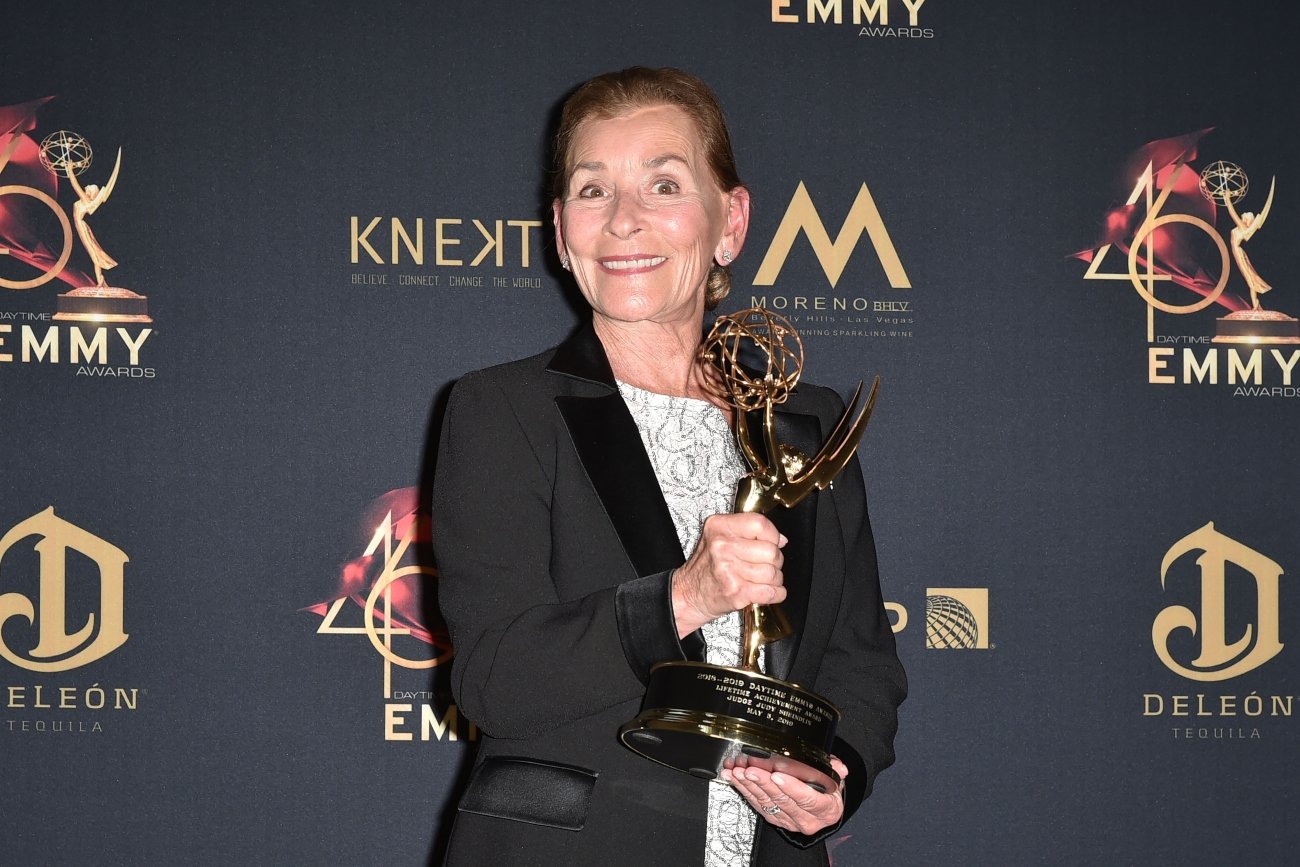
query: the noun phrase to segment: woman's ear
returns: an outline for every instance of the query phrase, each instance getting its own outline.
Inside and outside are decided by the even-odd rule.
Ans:
[[[552,201],[552,209],[553,227],[555,236],[557,255],[563,263],[568,260],[567,250],[564,242],[562,216],[563,212],[563,205],[560,199],[557,198]]]
[[[728,265],[731,261],[724,261],[723,252],[729,253],[732,259],[739,256],[747,234],[750,214],[750,194],[747,188],[740,186],[727,193],[727,211],[724,231],[715,254],[715,260],[724,265]]]

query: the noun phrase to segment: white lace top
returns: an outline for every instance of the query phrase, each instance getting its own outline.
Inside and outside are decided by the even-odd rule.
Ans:
[[[704,519],[713,514],[733,511],[736,484],[747,469],[736,447],[734,436],[721,410],[706,401],[654,393],[620,382],[619,389],[639,430],[669,510],[684,554],[689,555],[697,545]],[[706,867],[745,867],[749,865],[757,816],[742,797],[729,785],[715,780],[709,787],[705,861]],[[732,666],[740,663],[740,614],[734,611],[703,626],[707,663]]]

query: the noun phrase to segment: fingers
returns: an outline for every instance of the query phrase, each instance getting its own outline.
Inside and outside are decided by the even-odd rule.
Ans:
[[[759,814],[764,820],[778,827],[804,834],[812,834],[839,822],[843,814],[843,803],[839,792],[822,793],[797,779],[784,774],[770,774],[762,769],[750,767],[726,769],[720,775],[733,786]]]
[[[780,583],[784,561],[784,554],[772,543],[758,540],[727,538],[716,543],[719,550],[715,552],[715,559],[734,568],[737,574],[742,574],[745,580],[761,583]]]
[[[765,516],[750,513],[712,515],[704,521],[698,543],[685,564],[674,573],[672,593],[675,617],[680,635],[688,634],[709,621],[752,604],[765,605],[780,603],[786,598],[783,573],[784,557],[781,549],[788,541]]]
[[[703,532],[707,535],[710,531],[759,540],[783,547],[788,541],[768,518],[761,514],[741,512],[739,513],[716,514],[707,518],[703,525]]]
[[[785,538],[767,518],[755,514],[711,515],[704,523],[697,550],[709,559],[718,579],[768,584],[781,584],[784,556],[781,550]]]

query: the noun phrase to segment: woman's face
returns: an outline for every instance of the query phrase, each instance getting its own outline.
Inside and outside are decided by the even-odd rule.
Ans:
[[[560,251],[568,256],[579,287],[597,316],[617,322],[698,323],[702,320],[705,283],[712,261],[722,261],[724,249],[738,255],[748,221],[748,193],[743,187],[726,193],[717,187],[693,121],[678,107],[665,105],[638,109],[624,116],[583,122],[574,138],[572,175],[563,199],[554,202],[554,220]]]

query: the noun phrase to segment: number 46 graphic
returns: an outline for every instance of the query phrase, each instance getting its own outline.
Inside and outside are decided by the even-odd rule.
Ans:
[[[1155,190],[1156,171],[1149,161],[1124,205],[1132,206],[1143,200],[1146,210],[1145,217],[1129,243],[1127,254],[1127,272],[1101,271],[1102,262],[1110,251],[1112,244],[1103,245],[1092,258],[1084,279],[1128,280],[1147,304],[1147,342],[1154,342],[1154,310],[1175,314],[1188,314],[1203,310],[1218,300],[1227,285],[1231,267],[1227,245],[1211,223],[1195,215],[1182,213],[1162,213],[1182,174],[1188,167],[1181,157],[1168,167],[1169,175],[1157,197]],[[1197,301],[1183,305],[1176,305],[1156,298],[1156,281],[1174,281],[1175,276],[1158,267],[1157,230],[1169,231],[1174,224],[1186,225],[1209,236],[1218,250],[1220,261],[1219,275],[1215,284]]]

